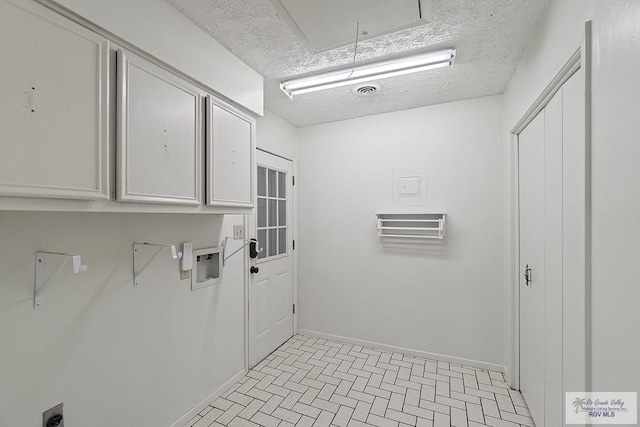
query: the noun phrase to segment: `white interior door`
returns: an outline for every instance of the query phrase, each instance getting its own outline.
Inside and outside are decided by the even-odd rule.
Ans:
[[[519,134],[519,177],[520,245],[520,389],[528,405],[537,427],[544,427],[544,372],[545,340],[544,330],[545,320],[544,313],[545,273],[544,257],[545,217],[545,112],[544,110]],[[530,281],[525,278],[525,270],[529,271]]]
[[[251,217],[253,222],[251,228],[253,235],[258,241],[258,248],[262,249],[257,258],[253,259],[249,285],[249,365],[253,367],[293,335],[293,310],[292,199],[292,162],[257,149],[256,154],[257,191],[256,214]]]

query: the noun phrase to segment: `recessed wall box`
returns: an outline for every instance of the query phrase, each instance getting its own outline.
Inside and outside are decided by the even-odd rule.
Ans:
[[[392,182],[393,194],[392,200],[394,206],[403,207],[408,207],[427,206],[427,194],[426,190],[427,176],[427,170],[424,168],[395,168],[393,171],[393,184]]]
[[[192,291],[195,290],[221,283],[223,269],[221,247],[217,247],[211,248],[193,250],[193,254],[192,287]]]

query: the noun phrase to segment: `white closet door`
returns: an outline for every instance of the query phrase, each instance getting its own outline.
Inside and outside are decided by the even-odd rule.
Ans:
[[[544,252],[545,223],[544,219],[545,193],[545,111],[543,110],[519,135],[520,255],[520,389],[528,405],[537,427],[544,427],[544,358],[545,342],[544,327],[545,323],[544,312],[545,275]],[[526,268],[530,268],[531,280],[526,280],[524,275]]]
[[[562,343],[563,283],[563,212],[562,208],[563,194],[563,89],[560,89],[545,107],[545,123],[544,206],[544,346],[545,350],[544,363],[544,405],[545,425],[550,426],[562,426],[564,400],[562,394]]]
[[[563,382],[565,391],[585,390],[586,357],[585,352],[585,323],[586,243],[586,218],[585,214],[586,198],[586,157],[584,131],[584,106],[584,72],[581,67],[563,86],[563,263],[563,358],[565,362],[563,368]]]
[[[109,45],[107,40],[32,1],[0,1],[0,106],[0,195],[78,199],[108,199],[108,89]]]
[[[584,372],[584,329],[579,326],[584,323],[584,275],[574,274],[580,271],[579,265],[581,251],[574,249],[585,242],[576,242],[584,231],[584,192],[577,191],[584,183],[579,166],[584,163],[582,120],[584,113],[583,105],[582,74],[578,70],[557,92],[540,113],[519,136],[520,224],[520,387],[537,427],[562,425],[564,416],[564,391],[584,390],[583,382],[571,382],[583,387],[574,388],[565,383],[566,378],[581,378],[580,372]],[[532,281],[526,283],[524,273],[528,266],[531,270]]]

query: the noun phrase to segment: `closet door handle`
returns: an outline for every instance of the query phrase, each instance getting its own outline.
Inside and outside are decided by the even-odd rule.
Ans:
[[[525,285],[528,286],[529,286],[532,280],[532,271],[528,264],[527,264],[525,268],[524,279],[525,277]]]

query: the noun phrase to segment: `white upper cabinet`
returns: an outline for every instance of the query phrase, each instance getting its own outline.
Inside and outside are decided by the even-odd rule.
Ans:
[[[113,34],[52,2],[28,0],[0,0],[0,210],[127,212],[234,213],[250,213],[254,202],[254,159],[256,122],[247,105],[232,105],[213,96],[214,90],[184,69],[176,69],[125,39],[112,40]],[[237,66],[221,57],[220,66]],[[196,54],[189,57],[197,62]]]
[[[202,98],[200,90],[182,79],[131,53],[118,49],[117,62],[118,75],[117,154],[117,200],[125,202],[160,203],[191,205],[200,205],[202,135],[201,123],[202,109]]]
[[[0,195],[94,200],[109,198],[108,100],[109,43],[106,39],[34,2],[6,0],[0,0],[0,106]]]
[[[207,205],[214,206],[242,207],[249,208],[253,207],[255,132],[255,119],[243,113],[221,101],[209,96],[207,106],[206,185]]]

